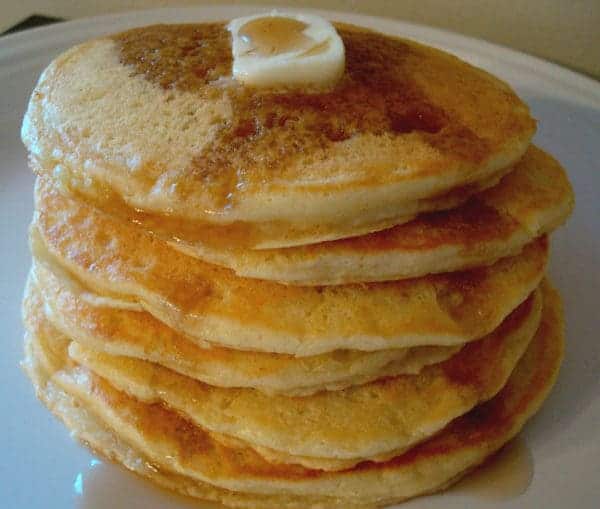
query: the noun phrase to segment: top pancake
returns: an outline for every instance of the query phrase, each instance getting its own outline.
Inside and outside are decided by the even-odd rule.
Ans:
[[[405,221],[419,211],[452,207],[475,191],[491,184],[524,153],[536,127],[526,107],[505,83],[449,55],[423,45],[348,26],[337,26],[346,48],[346,71],[340,82],[329,90],[291,90],[255,89],[241,86],[231,79],[230,37],[223,24],[153,25],[79,45],[56,59],[43,74],[33,94],[23,126],[22,136],[38,169],[55,177],[68,189],[129,216],[141,210],[157,223],[168,214],[165,230],[175,230],[180,239],[198,232],[219,234],[231,244],[252,247],[287,246],[356,235]]]

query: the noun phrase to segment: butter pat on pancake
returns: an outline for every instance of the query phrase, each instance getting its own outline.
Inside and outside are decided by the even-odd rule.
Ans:
[[[235,19],[229,22],[227,28],[231,34],[231,43],[233,59],[232,70],[233,77],[245,85],[262,87],[269,86],[295,87],[302,86],[333,86],[343,74],[345,65],[344,45],[332,24],[318,16],[309,14],[274,11]]]
[[[440,208],[435,198],[462,188],[480,189],[479,183],[497,177],[523,155],[536,128],[527,107],[505,83],[441,51],[412,42],[350,26],[336,25],[347,53],[345,71],[338,83],[329,90],[239,87],[232,79],[230,35],[222,24],[158,25],[136,29],[80,44],[57,58],[43,73],[33,93],[21,134],[37,168],[98,205],[109,194],[132,215],[134,210],[179,220],[182,232],[206,229],[228,235],[232,243],[251,248],[283,247],[345,237],[381,229],[405,221],[428,207]]]

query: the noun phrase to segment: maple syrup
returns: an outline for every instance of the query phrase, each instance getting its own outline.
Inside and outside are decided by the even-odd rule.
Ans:
[[[300,21],[291,18],[271,16],[252,20],[243,25],[239,30],[239,34],[243,41],[252,46],[250,53],[255,53],[262,56],[272,56],[304,49],[310,49],[312,39],[302,33],[308,25]]]
[[[111,509],[218,509],[221,505],[188,498],[163,489],[117,466],[105,463],[97,459],[92,459],[87,469],[77,474],[73,486],[76,509],[104,509],[109,499]],[[533,478],[533,457],[523,438],[517,437],[504,447],[496,454],[449,489],[431,497],[418,499],[420,507],[426,508],[429,499],[441,497],[475,499],[480,501],[493,502],[512,500],[526,492]]]
[[[76,475],[73,486],[74,498],[74,508],[79,509],[105,509],[109,507],[113,509],[214,509],[221,508],[221,505],[188,498],[161,488],[150,482],[120,467],[93,458],[86,469]]]

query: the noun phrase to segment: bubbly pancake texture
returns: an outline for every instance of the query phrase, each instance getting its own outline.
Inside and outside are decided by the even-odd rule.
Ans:
[[[289,462],[315,465],[320,460],[352,460],[354,464],[367,459],[386,459],[434,434],[454,418],[463,414],[477,404],[494,396],[505,383],[538,327],[541,310],[541,296],[534,295],[513,312],[494,333],[465,347],[457,354],[444,362],[426,367],[419,374],[393,377],[340,391],[324,392],[300,398],[264,394],[252,389],[223,389],[198,382],[152,363],[100,353],[77,343],[70,348],[72,358],[107,380],[114,386],[138,399],[151,403],[160,401],[181,413],[206,430],[243,441],[253,448],[259,447],[299,458],[290,458]],[[44,327],[53,337],[61,334],[47,322]],[[340,468],[351,466],[345,462]]]
[[[423,276],[430,273],[450,272],[493,263],[503,257],[515,255],[529,242],[541,235],[549,233],[563,223],[572,210],[574,199],[572,189],[564,170],[554,158],[535,146],[531,146],[509,174],[496,186],[472,197],[460,207],[422,215],[407,223],[367,235],[292,248],[256,250],[226,247],[217,239],[210,237],[191,245],[181,241],[171,243],[174,247],[212,263],[231,268],[240,276],[277,281],[285,284],[304,285],[329,285],[392,280]]]
[[[303,507],[340,507],[371,507],[395,502],[443,488],[474,467],[512,438],[542,403],[555,380],[563,353],[562,319],[558,295],[544,285],[544,311],[540,328],[502,391],[493,399],[454,421],[440,433],[404,454],[383,463],[365,462],[352,469],[339,472],[327,472],[286,465],[269,464],[247,449],[226,447],[213,440],[201,429],[161,405],[142,403],[117,391],[108,382],[66,361],[66,343],[45,334],[41,323],[29,319],[27,327],[25,367],[33,381],[39,396],[76,434],[106,455],[124,463],[128,467],[186,493],[240,507]],[[131,462],[132,457],[148,461],[153,468],[142,468],[148,463]]]
[[[320,287],[292,287],[269,282],[236,277],[233,272],[184,255],[140,229],[113,219],[80,202],[65,197],[53,188],[49,180],[40,178],[36,188],[36,211],[32,234],[32,249],[36,257],[41,249],[93,290],[112,293],[137,300],[146,310],[171,327],[192,337],[230,348],[309,356],[339,349],[374,350],[430,345],[457,345],[478,338],[490,332],[531,293],[541,280],[546,264],[548,248],[547,238],[542,237],[529,244],[516,256],[502,259],[493,265],[465,271],[392,282]]]
[[[460,346],[436,346],[368,352],[341,350],[315,356],[298,358],[291,355],[241,351],[215,347],[208,342],[202,345],[192,342],[185,336],[164,325],[148,313],[108,306],[94,294],[65,274],[55,275],[44,264],[34,263],[32,274],[34,281],[30,303],[33,308],[30,312],[38,314],[37,308],[42,305],[46,316],[57,329],[70,338],[86,346],[110,355],[131,357],[156,363],[194,379],[219,387],[251,387],[269,394],[280,393],[297,396],[310,394],[323,390],[337,390],[354,385],[360,385],[381,377],[403,374],[416,374],[425,366],[443,361],[458,351]]]
[[[231,79],[230,37],[222,24],[154,25],[81,44],[57,58],[43,73],[33,93],[21,132],[36,168],[99,205],[108,194],[131,213],[136,209],[181,223],[182,231],[218,232],[232,244],[263,248],[303,244],[360,234],[397,224],[430,207],[451,206],[499,176],[523,155],[536,128],[526,106],[504,82],[441,51],[412,42],[350,26],[337,25],[346,49],[346,71],[337,85],[326,90],[255,89],[241,86]]]

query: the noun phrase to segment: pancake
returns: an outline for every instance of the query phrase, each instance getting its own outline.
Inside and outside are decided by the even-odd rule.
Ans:
[[[252,494],[228,491],[176,473],[153,462],[127,444],[117,436],[101,421],[83,407],[81,403],[48,380],[49,375],[43,364],[43,356],[40,352],[33,353],[34,347],[26,338],[26,360],[23,365],[27,373],[36,387],[37,394],[47,407],[70,428],[73,437],[91,449],[95,455],[120,464],[131,471],[163,487],[190,497],[195,497],[205,501],[218,502],[230,507],[239,507],[257,509],[295,509],[318,508],[365,509],[364,504],[354,504],[345,499],[338,500],[330,497],[301,497]]]
[[[541,311],[541,299],[539,295],[535,301],[525,303],[493,334],[464,348],[462,353],[443,363],[425,368],[419,375],[394,377],[343,391],[329,392],[303,398],[266,397],[251,390],[221,390],[198,383],[152,364],[98,353],[75,343],[68,348],[71,358],[137,399],[151,403],[161,402],[187,417],[226,445],[231,444],[231,436],[244,446],[252,448],[268,460],[327,470],[337,470],[349,468],[364,460],[383,461],[399,454],[438,431],[452,419],[466,412],[475,405],[492,397],[500,390],[537,329]],[[353,436],[352,444],[346,444],[348,436]]]
[[[434,434],[454,418],[465,413],[478,403],[491,398],[501,389],[537,329],[541,310],[541,297],[535,294],[512,313],[496,331],[480,341],[471,343],[445,362],[424,368],[419,374],[394,377],[340,391],[324,392],[305,397],[269,396],[253,389],[224,389],[203,384],[152,363],[100,353],[77,343],[72,344],[68,352],[74,360],[110,382],[114,386],[141,400],[152,403],[161,401],[187,416],[207,431],[241,440],[253,448],[259,447],[282,453],[281,459],[292,456],[289,461],[327,468],[334,462],[321,460],[353,460],[354,464],[366,459],[386,459]],[[40,324],[35,334],[50,337],[62,336],[50,323],[36,316],[29,318],[26,304],[26,321]],[[350,466],[346,461],[341,468]]]
[[[35,281],[30,299],[33,314],[43,305],[46,316],[59,331],[83,345],[108,354],[136,358],[160,364],[181,374],[218,387],[252,387],[267,393],[281,393],[297,396],[312,394],[321,390],[337,390],[353,385],[360,385],[381,377],[402,374],[416,374],[426,365],[443,361],[458,351],[461,346],[439,347],[419,347],[368,352],[340,350],[316,356],[300,358],[288,355],[238,351],[210,346],[209,341],[202,347],[158,321],[148,313],[106,306],[104,301],[66,275],[57,276],[42,265],[35,264],[32,272]]]
[[[545,307],[541,325],[528,349],[502,391],[492,400],[453,422],[439,434],[402,455],[383,463],[365,462],[352,469],[340,472],[324,472],[289,466],[268,464],[249,450],[227,448],[213,441],[199,428],[160,405],[144,404],[117,391],[106,382],[83,369],[69,364],[65,359],[64,346],[59,344],[62,363],[56,363],[55,344],[28,332],[26,338],[27,357],[25,367],[33,380],[40,398],[79,435],[106,454],[132,467],[131,461],[123,460],[123,449],[134,457],[145,457],[155,469],[137,468],[138,472],[153,477],[166,484],[163,476],[167,476],[172,487],[190,493],[189,486],[180,476],[194,483],[196,496],[224,501],[231,493],[222,490],[239,490],[239,499],[227,502],[240,507],[259,507],[256,496],[271,496],[276,492],[282,502],[289,500],[290,507],[300,507],[298,497],[306,497],[304,507],[329,507],[337,503],[342,507],[368,506],[388,504],[443,488],[480,463],[513,437],[542,403],[554,382],[563,353],[562,322],[560,302],[556,293],[545,287]],[[206,482],[221,489],[207,489]],[[177,476],[169,478],[169,472],[175,472]],[[270,503],[267,497],[264,507]]]
[[[450,272],[493,263],[502,257],[513,256],[534,239],[553,230],[565,221],[573,206],[573,193],[565,172],[556,160],[535,146],[531,146],[512,171],[496,186],[471,198],[461,206],[454,209],[422,215],[410,222],[368,235],[292,248],[256,250],[230,248],[211,236],[191,246],[182,241],[170,243],[176,248],[206,261],[233,269],[239,276],[278,281],[285,284],[304,285],[328,285],[392,280],[422,276],[431,273]]]
[[[526,105],[502,81],[446,53],[409,41],[346,25],[337,25],[345,46],[346,66],[342,79],[331,89],[259,89],[239,86],[231,77],[230,36],[222,24],[190,25],[156,25],[86,42],[62,54],[44,71],[32,95],[23,124],[22,137],[37,171],[55,178],[68,191],[104,208],[191,243],[197,238],[219,237],[226,245],[250,248],[272,248],[311,243],[362,234],[406,221],[419,212],[452,207],[471,194],[497,181],[524,154],[536,127]]]
[[[192,338],[235,349],[309,356],[340,349],[369,351],[430,345],[443,346],[463,344],[490,332],[537,287],[545,271],[548,249],[547,239],[542,237],[525,246],[519,255],[502,259],[493,265],[465,271],[392,282],[320,287],[292,287],[264,281],[236,277],[232,271],[212,265],[182,254],[138,228],[113,219],[81,202],[65,197],[53,188],[49,180],[40,178],[36,187],[36,211],[32,231],[32,250],[37,258],[49,257],[72,273],[93,291],[119,296],[138,302],[150,313],[168,325]]]

